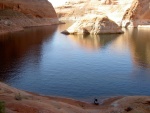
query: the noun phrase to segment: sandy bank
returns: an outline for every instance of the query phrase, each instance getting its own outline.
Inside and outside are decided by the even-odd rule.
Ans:
[[[128,113],[126,112],[135,113],[149,113],[150,111],[150,97],[148,96],[135,96],[121,97],[111,98],[103,102],[105,103],[102,104],[97,106],[90,103],[80,102],[80,101],[64,98],[55,97],[43,96],[36,94],[23,91],[17,89],[9,86],[3,83],[0,83],[0,99],[1,103],[3,100],[4,104],[6,113]]]

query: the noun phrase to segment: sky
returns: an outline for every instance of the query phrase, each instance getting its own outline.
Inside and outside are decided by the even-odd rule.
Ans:
[[[47,0],[51,2],[54,7],[59,6],[65,3],[67,0]]]

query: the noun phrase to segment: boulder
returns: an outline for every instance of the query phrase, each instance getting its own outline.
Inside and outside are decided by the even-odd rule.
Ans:
[[[77,20],[73,25],[66,30],[61,33],[66,34],[98,34],[113,33],[122,33],[124,32],[120,29],[122,28],[120,27],[114,22],[107,17],[105,16],[106,17],[94,15],[88,15],[84,17],[80,20]]]

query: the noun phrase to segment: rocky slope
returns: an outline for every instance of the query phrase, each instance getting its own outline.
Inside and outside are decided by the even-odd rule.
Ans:
[[[136,112],[143,113],[149,113],[150,111],[150,107],[149,109],[150,103],[150,97],[148,96],[139,96],[119,97],[111,98],[107,100],[105,100],[102,104],[98,105],[82,102],[75,100],[63,98],[54,97],[42,96],[36,94],[30,93],[23,91],[17,89],[9,86],[5,84],[1,83],[0,84],[0,107],[1,113],[47,113],[129,113],[127,112],[134,113],[138,113]]]
[[[66,19],[76,20],[80,20],[83,16],[90,14],[94,14],[103,16],[107,16],[108,18],[112,20],[120,26],[131,27],[136,27],[139,25],[149,25],[150,23],[150,17],[149,0],[78,0],[74,1],[72,0],[68,0],[68,2],[63,6],[56,8],[56,12],[57,12],[59,18],[63,20]]]
[[[52,5],[46,0],[27,0],[29,1],[23,0],[0,0],[0,33],[3,33],[15,31],[22,30],[26,27],[37,26],[46,25],[57,24],[58,22],[57,16],[55,11]]]

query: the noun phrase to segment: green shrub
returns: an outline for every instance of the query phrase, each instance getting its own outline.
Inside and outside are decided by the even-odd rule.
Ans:
[[[5,102],[1,101],[0,102],[0,113],[5,113]]]

